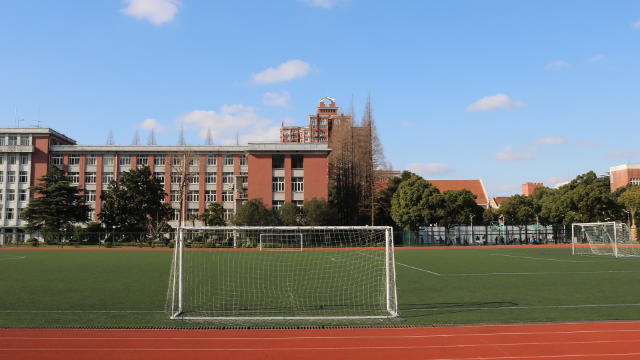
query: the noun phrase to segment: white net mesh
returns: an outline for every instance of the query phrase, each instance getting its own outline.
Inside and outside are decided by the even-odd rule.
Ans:
[[[182,229],[182,239],[176,247],[169,293],[173,318],[200,319],[300,318],[387,317],[397,315],[397,308],[392,236],[391,229],[386,227],[201,227]]]
[[[572,246],[574,255],[605,255],[618,257],[635,256],[640,256],[640,245],[636,243],[631,242],[629,227],[625,223],[606,222],[600,223],[574,223],[572,226]]]

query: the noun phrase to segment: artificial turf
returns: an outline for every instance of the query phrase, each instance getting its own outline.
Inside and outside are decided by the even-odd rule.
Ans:
[[[168,251],[0,251],[0,327],[224,327],[247,326],[255,327],[306,326],[383,326],[534,322],[545,321],[574,321],[640,319],[640,259],[587,256],[571,257],[569,249],[518,248],[501,249],[489,248],[478,249],[396,249],[396,263],[400,320],[332,321],[328,320],[272,322],[268,321],[202,322],[169,320],[165,311],[172,253]],[[308,255],[304,252],[286,256]],[[264,279],[268,275],[264,272],[259,275]]]

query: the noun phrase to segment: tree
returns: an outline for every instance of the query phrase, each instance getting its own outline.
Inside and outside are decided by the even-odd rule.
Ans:
[[[481,222],[484,209],[476,203],[477,196],[468,190],[450,190],[443,193],[443,198],[445,206],[445,214],[439,222],[439,224],[449,227],[454,225],[469,224],[472,216],[477,219],[477,223]]]
[[[398,225],[407,230],[416,231],[421,226],[437,223],[444,215],[443,204],[444,206],[444,199],[437,188],[419,176],[415,175],[401,183],[392,197],[392,218]]]
[[[237,209],[232,221],[233,225],[244,226],[265,226],[269,225],[271,216],[269,210],[264,205],[261,199],[257,198],[248,201],[243,204]]]
[[[204,222],[205,225],[210,226],[225,226],[226,224],[224,217],[224,210],[221,204],[217,202],[210,202],[204,212],[200,215],[199,219]]]
[[[149,167],[145,166],[141,168],[124,172],[117,181],[112,181],[101,195],[104,207],[100,213],[100,219],[108,228],[121,232],[139,233],[164,222],[168,219],[171,210],[164,202],[165,194],[163,185],[151,173]]]
[[[380,191],[376,195],[376,201],[377,205],[376,212],[375,224],[379,225],[394,226],[398,226],[393,219],[391,215],[391,202],[394,194],[401,183],[415,175],[417,175],[409,171],[403,171],[399,177],[397,176],[390,179],[387,187]]]
[[[38,184],[29,188],[34,196],[29,202],[28,206],[22,211],[21,216],[27,223],[25,229],[29,232],[38,232],[44,235],[46,241],[49,234],[65,231],[71,229],[73,223],[83,223],[87,221],[90,208],[84,203],[84,198],[78,193],[82,190],[72,185],[69,178],[65,176],[63,171],[52,165],[46,175],[38,179]]]
[[[626,190],[619,196],[618,200],[629,212],[631,216],[632,222],[631,229],[631,239],[634,243],[638,241],[638,237],[636,223],[636,216],[640,210],[640,187],[636,186],[632,186]]]
[[[499,214],[504,216],[506,222],[511,225],[526,225],[535,221],[536,213],[533,200],[530,197],[522,195],[513,195],[502,202],[498,211]]]
[[[291,202],[287,202],[280,207],[277,213],[279,221],[282,225],[287,226],[295,226],[300,225],[300,212],[297,206]]]
[[[309,226],[322,226],[335,225],[337,221],[334,216],[335,212],[332,206],[328,202],[324,200],[319,200],[313,197],[313,199],[304,203],[303,212],[305,218]]]

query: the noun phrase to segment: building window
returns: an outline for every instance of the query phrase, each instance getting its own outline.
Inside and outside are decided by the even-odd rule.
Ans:
[[[5,200],[3,198],[3,193],[0,189],[0,201],[1,201]],[[0,205],[0,211],[1,209],[1,203]]]
[[[96,198],[96,192],[93,190],[85,190],[84,194],[85,202],[95,202]]]
[[[20,164],[21,164],[25,165],[29,163],[29,156],[26,154],[21,154],[20,157]]]
[[[148,165],[148,156],[145,154],[138,154],[136,157],[136,165],[139,166],[144,166]]]
[[[0,164],[3,164],[4,162],[4,158],[6,157],[2,154],[0,154]]]
[[[223,158],[223,165],[234,165],[234,156],[232,155],[224,155]]]
[[[216,184],[216,182],[217,174],[214,172],[207,172],[205,175],[205,183],[208,184]]]
[[[8,145],[11,146],[16,146],[17,144],[17,136],[15,135],[9,135],[8,140]]]
[[[199,184],[199,174],[189,174],[189,183],[192,184]]]
[[[187,219],[190,220],[197,220],[199,215],[199,213],[198,209],[187,209]]]
[[[242,166],[246,166],[247,164],[247,156],[243,154],[243,155],[240,156],[240,165]]]
[[[222,180],[224,184],[229,184],[233,183],[233,173],[231,172],[223,172]]]
[[[70,155],[69,158],[69,165],[78,165],[80,159],[78,155]]]
[[[216,190],[206,190],[205,193],[205,202],[215,202],[216,200]]]
[[[272,155],[272,168],[275,169],[284,169],[284,155]]]
[[[228,202],[233,201],[233,192],[231,191],[223,191],[222,194],[222,201],[224,202]]]
[[[0,135],[0,146],[4,146],[5,144],[5,138],[6,138],[4,134]]]
[[[69,172],[68,175],[68,177],[71,183],[74,184],[78,184],[79,182],[79,173],[77,172]]]
[[[10,201],[15,201],[15,189],[7,189],[7,200]]]
[[[103,156],[103,165],[113,165],[114,159],[113,155],[107,155]]]
[[[190,157],[189,161],[189,165],[192,166],[198,166],[199,162],[199,158],[196,154],[195,156]]]
[[[297,207],[300,211],[303,208],[304,204],[303,200],[293,200],[293,202]]]
[[[19,174],[19,182],[22,183],[27,183],[28,181],[28,176],[27,171],[20,171]]]
[[[7,208],[6,211],[6,219],[8,220],[12,220],[14,217],[14,209],[12,208]]]
[[[164,173],[160,172],[154,172],[154,177],[160,184],[164,185],[165,175]]]
[[[272,188],[273,192],[283,192],[285,187],[284,181],[284,177],[273,177],[272,180]]]
[[[181,182],[181,177],[179,173],[171,173],[171,183],[174,184],[180,184]]]
[[[24,135],[20,137],[20,145],[25,146],[31,145],[30,144],[30,137],[25,135]]]
[[[216,165],[217,163],[217,156],[215,155],[207,155],[207,165]]]
[[[630,184],[633,185],[640,185],[640,178],[631,178],[630,180]]]
[[[130,165],[131,161],[130,156],[128,155],[123,155],[119,157],[119,165]]]
[[[231,219],[233,212],[232,214],[232,209],[224,209],[224,220],[226,220],[227,221]]]
[[[27,190],[25,189],[20,189],[18,195],[19,201],[26,201],[27,199]]]
[[[0,182],[4,182],[4,172],[0,172]]]
[[[102,183],[105,184],[109,184],[112,180],[113,182],[113,172],[103,172],[102,177]]]
[[[304,167],[304,159],[303,155],[293,155],[291,156],[291,160],[292,168],[295,169],[303,169]]]
[[[173,156],[172,159],[172,165],[175,166],[181,166],[182,164],[182,158],[178,156]]]
[[[173,209],[172,218],[173,221],[178,221],[180,218],[180,210],[178,209]]]
[[[95,184],[96,182],[96,173],[92,172],[86,172],[88,173],[84,173],[84,183],[87,184]]]
[[[177,191],[171,191],[170,194],[170,201],[175,202],[179,202],[180,200],[179,192]]]
[[[311,127],[315,127],[316,125],[316,120],[314,119],[312,120],[311,121]]]
[[[240,176],[243,188],[248,186],[248,173],[241,173]]]
[[[296,192],[300,192],[304,191],[304,181],[303,177],[292,177],[292,191]]]
[[[154,155],[154,165],[157,166],[161,166],[165,165],[165,155],[163,154],[157,154],[159,155]]]
[[[189,191],[187,195],[187,201],[192,202],[198,202],[199,200],[199,193],[196,189],[196,191]]]
[[[16,155],[15,155],[11,154],[13,155],[8,155],[8,162],[11,166],[12,165],[16,164],[17,160],[17,159]]]
[[[7,182],[10,183],[15,183],[16,179],[16,176],[14,171],[8,171],[7,174]]]
[[[282,200],[273,200],[272,205],[272,210],[277,212],[284,203],[284,201]]]
[[[87,155],[86,158],[86,164],[89,165],[96,165],[97,162],[96,155]]]
[[[63,164],[63,157],[59,155],[56,155],[51,157],[51,164],[59,166]]]

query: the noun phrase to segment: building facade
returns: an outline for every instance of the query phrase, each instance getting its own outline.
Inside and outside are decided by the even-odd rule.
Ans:
[[[527,182],[529,183],[522,184],[522,193],[524,196],[528,196],[532,194],[535,189],[538,188],[543,187],[543,183],[535,183]]]
[[[334,127],[342,121],[351,121],[351,116],[340,113],[338,108],[334,99],[330,97],[325,97],[320,100],[315,114],[308,115],[308,125],[304,126],[286,126],[282,125],[280,132],[280,143],[329,143]]]
[[[249,199],[260,198],[268,208],[277,209],[286,202],[292,202],[301,207],[304,202],[313,198],[328,199],[328,144],[318,144],[250,143],[242,146],[177,146],[143,145],[128,146],[114,145],[79,145],[73,140],[49,128],[0,128],[0,225],[0,236],[15,234],[22,236],[20,229],[25,225],[20,216],[21,209],[27,206],[30,197],[29,188],[48,171],[49,166],[56,166],[65,171],[73,183],[80,187],[86,202],[91,208],[90,219],[97,220],[102,206],[100,196],[112,180],[117,180],[125,171],[146,166],[150,168],[153,175],[163,184],[166,195],[165,200],[174,210],[170,225],[176,226],[180,215],[182,176],[188,177],[185,193],[186,205],[183,210],[183,219],[202,213],[209,202],[219,202],[225,210],[225,219],[230,218],[241,204]]]
[[[624,164],[616,166],[610,167],[610,188],[612,192],[621,187],[623,187],[629,184],[636,185],[640,185],[640,164]]]

